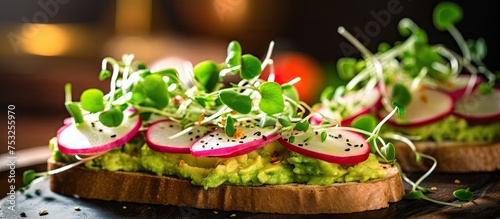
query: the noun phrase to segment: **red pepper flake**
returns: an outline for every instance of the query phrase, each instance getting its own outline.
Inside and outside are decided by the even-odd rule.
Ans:
[[[203,114],[201,114],[199,119],[197,123],[197,126],[200,126],[205,117],[205,115]]]
[[[244,134],[243,130],[239,128],[239,129],[236,130],[233,136],[235,138],[239,138],[243,136],[244,136]]]
[[[428,103],[428,99],[426,95],[420,95],[420,100],[425,103]]]
[[[221,120],[221,125],[224,126],[226,125],[226,120],[224,119]]]
[[[419,89],[417,89],[421,92],[425,91],[426,89],[427,88],[423,86],[419,86]]]
[[[179,167],[182,167],[185,163],[185,161],[181,159],[179,163]]]

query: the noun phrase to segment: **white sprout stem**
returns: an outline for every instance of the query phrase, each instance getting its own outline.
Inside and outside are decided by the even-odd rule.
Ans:
[[[363,45],[353,36],[343,27],[342,26],[338,28],[338,33],[344,37],[359,50],[364,56],[372,62],[375,68],[375,72],[377,77],[378,77],[378,81],[380,84],[380,90],[382,98],[382,102],[384,106],[387,110],[390,110],[391,108],[389,97],[387,95],[383,73],[383,68],[381,62]]]
[[[475,83],[476,83],[477,79],[477,74],[471,74],[470,78],[468,82],[464,96],[467,96],[471,94],[469,93],[471,93]]]
[[[300,77],[297,77],[293,79],[286,83],[292,85],[293,85],[299,82],[301,79]]]
[[[376,126],[368,139],[370,139],[377,135],[378,135],[379,132],[383,124],[388,120],[395,114],[398,109],[399,108],[394,108],[382,121],[377,124],[377,126]]]
[[[421,82],[425,77],[428,72],[427,67],[423,67],[420,71],[416,78],[412,81],[412,83],[410,87],[411,91],[413,92],[417,90]]]
[[[454,52],[451,51],[447,48],[441,45],[437,46],[435,46],[435,47],[439,54],[440,54],[448,59],[450,64],[451,70],[452,75],[456,76],[457,75],[460,73],[461,69],[461,65],[460,65],[457,57]]]
[[[173,139],[178,137],[190,131],[196,126],[205,124],[208,122],[213,120],[223,114],[228,108],[229,107],[225,106],[218,111],[214,114],[200,122],[196,122],[195,121],[194,126],[191,126],[175,134],[168,137],[168,139]]]
[[[47,174],[50,175],[56,174],[67,170],[77,166],[87,161],[92,160],[106,153],[107,152],[102,152],[104,153],[99,153],[95,155],[85,158],[81,159],[77,162],[70,164],[67,165],[60,168],[48,171]]]
[[[133,58],[134,60],[134,55],[132,54],[128,54],[130,55],[124,55],[124,62],[125,66],[122,75],[122,83],[121,90],[122,88],[122,93],[124,96],[127,92],[126,91],[126,87],[123,85],[126,85],[128,80],[129,71],[132,63]]]
[[[454,38],[463,54],[465,63],[469,63],[471,59],[471,57],[469,49],[466,42],[461,34],[455,26],[451,25],[447,30],[452,36]]]
[[[433,157],[422,153],[418,153],[423,157],[429,159],[433,161],[433,164],[429,170],[422,176],[417,180],[413,186],[412,191],[415,191],[417,186],[426,178],[433,172],[437,165],[437,160]]]
[[[110,107],[114,100],[114,96],[116,88],[116,83],[119,73],[119,67],[118,63],[114,63],[116,64],[113,64],[113,71],[111,80],[110,85],[109,101],[107,104],[108,108]]]
[[[270,57],[271,57],[274,46],[274,41],[271,41],[266,55],[261,65],[261,69],[263,70],[268,64],[269,60],[270,62]]]
[[[269,73],[270,71],[267,81],[270,82],[274,82],[275,80],[275,72],[274,61],[271,59],[269,59],[268,65],[270,66]]]

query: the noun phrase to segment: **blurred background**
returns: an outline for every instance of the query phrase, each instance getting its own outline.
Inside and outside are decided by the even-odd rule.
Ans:
[[[108,56],[118,59],[125,53],[133,53],[137,59],[151,65],[161,62],[173,65],[181,60],[190,61],[194,64],[209,59],[219,62],[224,61],[227,44],[232,40],[239,40],[244,52],[264,58],[270,42],[275,41],[273,57],[277,66],[278,80],[286,82],[300,75],[302,81],[297,84],[302,99],[311,104],[315,103],[324,87],[341,83],[335,73],[335,61],[342,56],[361,57],[357,51],[345,50],[342,45],[351,45],[337,33],[337,27],[343,26],[360,40],[370,51],[375,52],[379,43],[384,42],[393,43],[404,38],[397,32],[397,24],[402,18],[409,17],[428,32],[430,44],[441,43],[458,52],[458,47],[448,33],[437,31],[432,24],[432,10],[439,1],[393,0],[364,1],[360,0],[337,1],[261,0],[119,0],[111,1],[89,0],[2,0],[0,4],[0,102],[4,116],[0,117],[2,143],[7,142],[7,105],[15,105],[16,150],[40,147],[40,153],[47,153],[46,145],[68,115],[64,107],[64,83],[73,83],[73,98],[77,100],[84,89],[95,87],[109,92],[109,82],[98,80],[102,59]],[[463,20],[456,25],[466,39],[485,38],[489,50],[484,62],[492,70],[500,70],[498,33],[498,19],[493,18],[497,10],[492,1],[458,1],[464,12]],[[7,152],[7,146],[1,146],[0,154]],[[33,159],[25,155],[23,159],[29,161]]]

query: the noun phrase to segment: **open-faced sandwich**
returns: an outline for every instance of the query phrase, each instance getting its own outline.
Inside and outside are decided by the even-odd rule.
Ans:
[[[350,125],[359,120],[383,120],[392,110],[389,103],[396,102],[405,107],[407,113],[403,116],[396,115],[389,118],[380,132],[382,136],[397,138],[403,136],[413,140],[417,151],[433,156],[438,162],[435,170],[441,172],[475,172],[500,170],[500,88],[495,87],[495,74],[491,73],[481,61],[486,54],[486,46],[483,40],[465,42],[453,24],[460,20],[462,12],[459,6],[453,3],[444,2],[437,5],[434,11],[434,23],[439,30],[448,30],[456,40],[461,49],[462,56],[443,45],[429,45],[426,33],[408,18],[401,20],[398,27],[401,34],[408,37],[405,41],[395,43],[392,47],[387,43],[380,44],[378,53],[372,54],[364,47],[357,45],[363,55],[364,61],[349,57],[339,59],[337,63],[337,71],[342,78],[350,80],[345,86],[336,89],[330,88],[323,93],[322,100],[315,109],[324,116],[337,119],[344,125]],[[396,158],[404,171],[426,171],[433,166],[435,162],[426,162],[415,156],[414,150],[404,145],[395,143],[397,151]],[[314,118],[316,124],[322,119]]]
[[[314,125],[309,123],[312,108],[300,101],[293,85],[298,79],[281,85],[273,82],[272,74],[267,80],[259,79],[262,69],[272,65],[272,43],[264,62],[249,54],[243,54],[239,42],[233,41],[228,45],[228,58],[221,65],[211,61],[201,62],[193,67],[187,62],[184,69],[167,68],[153,72],[143,64],[133,60],[133,55],[125,54],[120,61],[109,58],[103,60],[100,78],[111,82],[110,92],[105,94],[100,90],[92,88],[82,92],[79,101],[72,101],[71,85],[66,86],[66,107],[71,115],[50,142],[53,155],[48,162],[50,189],[58,193],[86,198],[141,203],[184,206],[209,209],[290,214],[347,213],[386,208],[389,203],[399,201],[405,193],[400,172],[394,165],[394,148],[377,135],[379,127],[359,129],[335,124],[335,120],[325,119],[325,123]],[[24,180],[28,183],[41,174],[26,171]],[[226,74],[238,75],[241,80],[228,82],[224,80]],[[381,146],[370,154],[371,142],[376,142]],[[107,70],[108,64],[112,66],[112,71]],[[374,140],[368,142],[366,136]]]

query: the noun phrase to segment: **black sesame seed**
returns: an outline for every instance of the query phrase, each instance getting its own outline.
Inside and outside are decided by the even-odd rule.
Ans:
[[[233,140],[230,141],[235,142],[237,141],[233,139]]]
[[[354,147],[358,147],[360,145],[355,144]]]
[[[342,138],[342,135],[340,134],[337,136],[340,138]]]
[[[202,148],[205,148],[205,145],[202,145]]]
[[[363,147],[363,144],[361,144],[360,147]]]
[[[27,217],[27,216],[25,212],[21,212],[20,215],[22,217]]]
[[[100,129],[97,131],[101,132],[104,130]]]
[[[353,146],[349,143],[347,143],[348,146]]]
[[[224,138],[219,137],[218,140],[222,140]]]
[[[216,143],[217,146],[219,146],[219,143]]]
[[[188,135],[192,135],[194,133],[192,132],[188,132]]]
[[[200,135],[196,135],[198,136],[195,136],[195,140],[196,139],[200,138]]]
[[[200,133],[200,130],[197,130],[197,133]]]
[[[244,143],[244,141],[239,141],[239,143]]]
[[[116,134],[114,134],[109,137],[114,138],[116,137]]]
[[[345,151],[347,151],[345,152],[350,151],[350,148],[346,148]]]
[[[212,134],[210,134],[210,137],[214,137],[214,135]]]
[[[349,142],[349,139],[346,139],[346,142]]]
[[[286,138],[283,139],[286,141],[288,141],[288,139]]]
[[[193,141],[193,138],[190,138],[190,141]]]
[[[302,147],[304,145],[302,144],[298,144],[298,146]]]
[[[199,141],[202,143],[204,143],[204,140]]]
[[[262,135],[262,139],[265,141],[267,141],[267,137],[264,135]]]
[[[171,125],[169,125],[170,128],[174,128],[173,127],[172,123]]]
[[[315,135],[318,135],[318,131],[315,131]]]
[[[214,149],[212,146],[211,149]]]
[[[95,123],[93,122],[91,122],[91,126],[94,127],[95,127]]]

